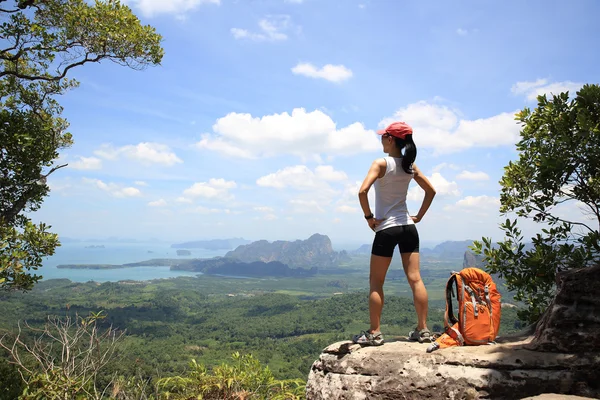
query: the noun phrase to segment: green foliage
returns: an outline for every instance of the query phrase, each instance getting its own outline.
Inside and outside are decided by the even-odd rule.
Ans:
[[[22,380],[16,367],[8,362],[8,359],[4,358],[4,352],[0,351],[0,400],[14,400],[23,392],[24,383]]]
[[[234,364],[222,364],[209,372],[205,366],[193,360],[190,364],[190,369],[185,376],[179,376],[164,378],[158,381],[157,385],[160,393],[159,398],[164,399],[182,400],[191,398],[204,399],[266,399],[281,400],[288,399],[292,400],[304,398],[304,390],[305,382],[299,379],[291,380],[276,380],[268,367],[263,368],[258,360],[250,354],[242,355],[237,352],[232,355]]]
[[[501,180],[501,213],[515,212],[518,217],[530,219],[542,225],[541,232],[531,239],[532,247],[525,246],[517,221],[506,220],[501,226],[507,237],[495,246],[486,238],[474,243],[473,250],[478,254],[483,254],[488,271],[499,274],[505,279],[508,290],[515,291],[515,299],[524,302],[528,308],[519,314],[521,319],[536,322],[554,295],[556,273],[562,270],[585,267],[600,262],[600,87],[596,85],[585,85],[571,101],[567,92],[548,99],[544,96],[538,96],[538,107],[533,111],[527,108],[517,114],[517,120],[522,122],[521,139],[517,145],[520,160],[509,163]],[[577,204],[584,211],[582,220],[566,219],[556,207],[568,202]]]
[[[54,254],[55,249],[58,245],[58,235],[46,232],[47,226],[42,223],[36,225],[26,220],[22,229],[18,229],[12,226],[4,225],[0,225],[0,277],[0,288],[4,287],[27,290],[31,289],[41,276],[29,273],[28,271],[37,270],[42,264],[42,258]]]
[[[55,98],[78,84],[66,78],[67,73],[73,68],[92,62],[108,60],[136,69],[141,69],[148,65],[160,63],[164,52],[159,43],[162,39],[152,27],[142,25],[129,8],[117,0],[95,1],[94,5],[84,0],[30,0],[26,1],[0,0],[0,39],[0,259],[11,261],[0,264],[0,288],[29,290],[38,278],[29,274],[28,270],[40,267],[39,256],[51,255],[59,244],[55,237],[47,232],[43,224],[34,228],[25,213],[37,211],[50,190],[45,181],[49,175],[66,165],[53,165],[61,150],[73,144],[67,121],[61,117],[62,108]]]
[[[105,310],[107,317],[99,322],[103,328],[111,326],[128,332],[116,349],[114,361],[108,365],[99,376],[98,385],[105,388],[115,376],[123,377],[122,386],[127,393],[134,387],[154,388],[156,377],[183,376],[191,358],[210,369],[218,366],[234,352],[251,354],[263,365],[267,365],[276,379],[306,379],[311,366],[325,347],[334,342],[348,339],[369,324],[368,295],[365,291],[317,299],[273,293],[261,294],[273,285],[281,289],[301,284],[291,278],[277,280],[241,279],[202,276],[201,278],[181,278],[148,282],[73,283],[67,280],[40,281],[29,295],[18,292],[0,293],[0,308],[4,310],[0,328],[16,330],[18,320],[26,319],[33,326],[43,326],[47,315],[85,315],[92,311]],[[382,328],[388,338],[407,334],[414,326],[416,318],[412,299],[396,296],[393,290],[388,290],[382,318]],[[443,323],[444,300],[430,301],[429,326]],[[334,276],[302,280],[301,285],[311,286],[315,294],[320,290],[338,291],[327,286]],[[501,335],[520,329],[515,324],[515,312],[506,308],[502,315]],[[436,283],[441,290],[447,279]],[[438,288],[432,284],[428,289],[433,291]],[[236,297],[227,297],[231,292],[236,293]],[[367,283],[366,275],[361,282]],[[137,374],[141,379],[133,379]]]

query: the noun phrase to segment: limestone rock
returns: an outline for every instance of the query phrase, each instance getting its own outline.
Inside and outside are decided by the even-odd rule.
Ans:
[[[569,394],[599,398],[598,373],[600,366],[600,353],[589,352],[585,354],[555,353],[533,351],[524,348],[528,340],[513,343],[472,347],[457,347],[426,353],[427,344],[399,341],[386,344],[380,347],[361,347],[350,342],[338,342],[326,348],[312,367],[307,381],[307,398],[311,400],[329,399],[344,400],[383,399],[515,399],[547,393]]]
[[[589,397],[585,397],[570,395],[557,394],[551,393],[553,394],[543,394],[538,396],[528,397],[520,400],[578,400],[593,399]]]
[[[512,341],[499,338],[497,345],[447,348],[431,353],[425,353],[427,345],[398,341],[379,347],[361,347],[350,342],[340,342],[327,347],[311,368],[307,384],[307,398],[313,400],[328,399],[351,400],[376,399],[517,399],[542,395],[539,399],[568,398],[566,394],[600,399],[600,266],[561,272],[557,277],[557,294],[535,329],[535,334],[523,340]]]
[[[600,265],[592,267],[570,270],[557,274],[557,292],[555,297],[537,325],[535,337],[527,347],[532,350],[543,351],[580,353],[593,352],[600,352]]]
[[[225,257],[239,260],[247,263],[260,261],[265,263],[275,261],[283,263],[292,268],[328,268],[337,266],[341,262],[348,261],[349,257],[346,251],[343,250],[339,252],[333,250],[331,241],[328,236],[319,234],[314,234],[305,240],[287,241],[278,240],[280,241],[269,242],[265,240],[256,241],[246,245],[239,246],[234,250],[226,253]]]

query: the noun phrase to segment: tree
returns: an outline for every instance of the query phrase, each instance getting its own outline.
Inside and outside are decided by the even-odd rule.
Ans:
[[[140,69],[160,63],[163,53],[160,43],[162,39],[151,26],[143,26],[130,9],[118,0],[96,0],[94,4],[81,0],[0,0],[0,289],[30,289],[41,277],[32,272],[41,267],[43,257],[51,255],[59,244],[57,235],[48,232],[48,226],[44,224],[33,224],[26,215],[39,209],[49,190],[46,180],[48,176],[66,165],[54,165],[60,150],[73,144],[67,121],[61,117],[62,108],[55,98],[79,84],[74,80],[66,79],[70,70],[86,64],[109,60],[134,69]]]
[[[110,327],[102,330],[98,326],[98,321],[106,317],[100,312],[85,317],[66,318],[49,317],[43,329],[34,328],[25,323],[28,332],[23,332],[20,325],[17,333],[13,336],[6,334],[0,337],[0,347],[9,353],[12,363],[17,366],[22,379],[27,388],[19,398],[23,400],[54,399],[102,399],[113,382],[104,387],[98,384],[98,376],[112,360],[118,344],[125,334]],[[26,333],[34,334],[34,339],[27,338]]]
[[[541,224],[541,232],[531,239],[531,246],[525,246],[517,221],[508,219],[501,225],[507,238],[493,246],[490,238],[482,238],[482,242],[474,242],[473,250],[478,254],[483,253],[487,269],[504,277],[508,289],[515,292],[515,299],[526,303],[527,309],[519,313],[519,317],[530,322],[536,322],[554,296],[556,273],[563,270],[588,266],[600,262],[600,85],[585,85],[577,92],[577,96],[570,101],[568,92],[553,96],[550,100],[545,96],[538,96],[538,107],[532,111],[527,107],[515,116],[523,127],[520,133],[521,139],[518,143],[519,160],[508,164],[501,181],[500,213],[514,212],[518,217],[532,220]],[[564,204],[574,204],[582,210],[581,218],[568,218],[559,206]]]

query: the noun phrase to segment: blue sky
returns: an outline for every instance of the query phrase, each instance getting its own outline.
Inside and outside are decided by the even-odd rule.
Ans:
[[[417,164],[439,191],[430,210],[418,227],[423,241],[461,240],[490,236],[500,240],[498,205],[502,167],[517,156],[515,149],[519,128],[512,115],[525,106],[534,107],[536,94],[576,90],[584,83],[599,83],[597,40],[600,28],[595,22],[600,6],[596,1],[522,1],[262,0],[131,0],[127,2],[144,23],[154,25],[164,38],[165,56],[161,65],[137,72],[108,62],[76,69],[72,76],[82,84],[61,99],[76,144],[62,152],[61,161],[70,165],[50,176],[51,194],[33,219],[48,222],[59,235],[81,238],[119,237],[156,238],[172,241],[232,237],[274,240],[304,239],[316,232],[328,235],[335,244],[368,243],[373,239],[358,205],[357,190],[372,161],[383,154],[375,130],[396,119],[412,124],[418,151]],[[409,195],[409,209],[416,214],[422,195],[414,183]],[[575,205],[562,211],[577,219],[581,214]],[[534,231],[532,224],[523,224],[526,234]]]

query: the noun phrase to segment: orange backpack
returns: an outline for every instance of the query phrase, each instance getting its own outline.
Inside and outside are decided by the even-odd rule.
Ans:
[[[479,268],[466,268],[458,272],[452,272],[451,276],[446,285],[446,310],[444,318],[445,331],[426,351],[430,352],[442,348],[466,345],[478,345],[494,343],[500,326],[501,308],[501,296],[490,275]],[[458,318],[454,314],[454,309],[452,303],[452,297],[456,297],[458,301]],[[456,296],[453,292],[454,286],[456,290]]]

